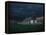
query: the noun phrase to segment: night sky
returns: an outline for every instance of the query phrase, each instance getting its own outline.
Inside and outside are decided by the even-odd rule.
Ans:
[[[12,16],[14,16],[16,20],[19,19],[17,20],[22,19],[23,19],[27,17],[32,17],[34,14],[36,17],[43,16],[43,5],[33,4],[27,4],[15,3],[10,3],[9,6],[8,11],[9,9],[10,16],[14,17]]]

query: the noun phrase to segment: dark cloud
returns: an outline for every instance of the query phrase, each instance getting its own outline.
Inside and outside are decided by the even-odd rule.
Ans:
[[[20,16],[18,17],[24,16],[25,17],[29,17],[33,16],[32,13],[33,12],[35,12],[35,15],[38,16],[44,16],[42,15],[43,9],[43,5],[39,5],[33,4],[35,5],[31,4],[25,4],[13,3],[15,4],[11,3],[13,4],[9,4],[9,12],[10,12],[12,16],[18,16],[16,17]]]

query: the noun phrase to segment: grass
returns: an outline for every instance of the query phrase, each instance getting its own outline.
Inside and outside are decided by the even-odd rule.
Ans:
[[[43,29],[43,25],[41,24],[25,24],[27,25],[19,24],[10,24],[10,32],[20,32],[25,31],[23,32],[28,31],[42,31]]]

